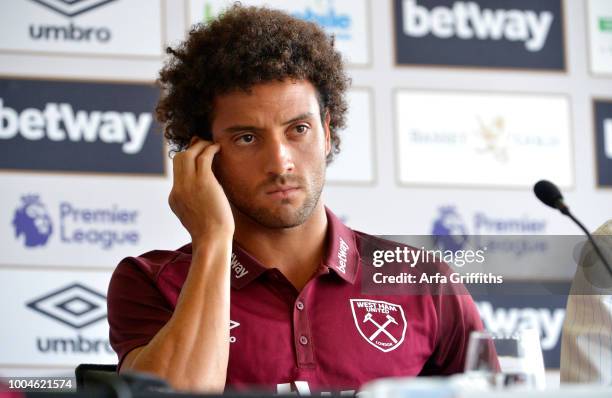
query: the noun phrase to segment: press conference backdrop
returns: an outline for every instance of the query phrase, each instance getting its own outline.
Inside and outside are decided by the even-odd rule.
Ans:
[[[342,134],[342,153],[329,168],[324,201],[353,228],[376,234],[431,234],[435,225],[458,227],[466,234],[577,234],[574,224],[534,200],[530,186],[543,177],[559,183],[573,209],[591,230],[612,216],[612,2],[608,0],[465,0],[243,0],[243,4],[268,4],[319,24],[334,37],[345,58],[353,84],[348,94],[350,108],[347,128]],[[81,362],[113,363],[117,360],[108,343],[105,300],[110,273],[121,258],[158,248],[175,249],[189,239],[166,205],[172,173],[153,110],[158,94],[153,84],[167,45],[177,45],[193,23],[207,22],[231,2],[220,0],[14,0],[0,2],[0,295],[2,299],[0,338],[0,375],[22,376],[67,374]],[[478,305],[485,324],[493,330],[510,329],[521,323],[539,327],[548,368],[558,368],[560,337],[565,301],[562,295],[525,299],[478,297]],[[572,260],[537,279],[569,282],[574,272]]]

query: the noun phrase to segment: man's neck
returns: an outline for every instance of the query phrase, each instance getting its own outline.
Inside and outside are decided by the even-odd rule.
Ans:
[[[320,201],[305,223],[292,228],[276,229],[266,228],[242,214],[234,214],[236,226],[234,237],[238,244],[259,261],[264,266],[270,268],[278,268],[283,274],[297,289],[301,290],[310,279],[319,266],[325,250],[325,246],[327,226],[327,218],[324,207]]]

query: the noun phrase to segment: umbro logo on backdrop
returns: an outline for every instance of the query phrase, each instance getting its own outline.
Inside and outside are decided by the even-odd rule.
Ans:
[[[112,38],[112,30],[107,26],[82,26],[74,24],[71,19],[69,25],[43,24],[31,24],[29,28],[30,39],[39,40],[58,42],[88,42],[109,43]],[[117,0],[30,0],[52,11],[69,18],[75,17],[93,10]]]
[[[39,328],[40,334],[35,339],[35,346],[38,353],[52,356],[59,355],[63,357],[73,354],[77,355],[90,354],[98,358],[100,354],[110,355],[115,354],[108,340],[108,332],[98,323],[107,317],[106,296],[101,293],[78,282],[75,282],[53,291],[26,303],[27,307],[49,319],[69,327],[70,331],[62,331],[57,330],[47,323]],[[97,324],[98,325],[85,332],[85,328]]]
[[[30,0],[58,13],[67,17],[73,17],[87,12],[117,0]]]
[[[45,53],[111,56],[116,57],[161,57],[163,52],[162,1],[157,0],[0,0],[0,50],[24,53]],[[138,21],[138,27],[133,29],[134,21]]]
[[[106,296],[79,283],[72,283],[72,284],[46,294],[27,303],[27,307],[45,316],[61,323],[75,329],[81,329],[97,322],[107,317],[106,306]]]

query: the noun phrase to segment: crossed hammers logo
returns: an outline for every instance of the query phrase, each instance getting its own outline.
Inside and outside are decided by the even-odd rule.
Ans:
[[[369,321],[375,325],[378,329],[369,337],[369,340],[372,341],[381,333],[386,334],[394,343],[398,343],[398,341],[391,333],[386,330],[386,328],[389,324],[393,323],[397,325],[397,321],[390,315],[386,315],[387,321],[381,325],[373,319],[371,313],[367,313],[363,321],[365,323]]]

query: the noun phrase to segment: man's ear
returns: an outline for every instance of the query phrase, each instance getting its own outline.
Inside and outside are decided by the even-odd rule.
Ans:
[[[331,147],[331,138],[330,123],[331,117],[329,111],[330,110],[326,110],[325,115],[323,127],[324,127],[325,137],[325,152],[327,157],[330,153],[332,148]]]

